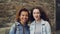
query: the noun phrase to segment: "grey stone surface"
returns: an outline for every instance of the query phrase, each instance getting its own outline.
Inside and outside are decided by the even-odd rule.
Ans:
[[[42,6],[45,11],[47,14],[49,18],[52,28],[53,32],[55,29],[55,7],[56,9],[55,4],[55,0],[0,0],[0,27],[12,26],[9,24],[12,23],[13,25],[15,17],[17,11],[18,13],[19,9],[24,8],[26,8],[30,10],[32,8],[36,6]],[[7,23],[8,23],[8,24],[7,25]]]

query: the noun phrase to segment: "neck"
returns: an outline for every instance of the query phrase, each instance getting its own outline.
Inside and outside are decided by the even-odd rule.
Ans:
[[[42,20],[40,19],[34,21],[39,22]]]
[[[25,23],[24,22],[20,21],[20,22],[24,27]]]

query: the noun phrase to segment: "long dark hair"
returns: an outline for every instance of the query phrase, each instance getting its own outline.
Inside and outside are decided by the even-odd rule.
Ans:
[[[49,20],[45,12],[42,7],[34,7],[31,11],[31,17],[30,18],[31,22],[34,21],[33,14],[33,10],[35,9],[39,9],[41,15],[40,18],[42,18],[44,20],[49,21]]]

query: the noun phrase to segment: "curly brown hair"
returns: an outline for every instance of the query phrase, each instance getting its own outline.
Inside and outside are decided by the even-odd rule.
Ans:
[[[18,22],[21,20],[19,18],[21,14],[21,12],[25,11],[24,12],[27,12],[28,13],[28,17],[29,17],[29,12],[28,9],[25,8],[23,8],[16,13],[16,21],[18,21]],[[28,19],[29,19],[29,18]]]

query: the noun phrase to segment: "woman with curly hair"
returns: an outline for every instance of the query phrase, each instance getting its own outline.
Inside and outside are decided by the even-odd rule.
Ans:
[[[51,28],[49,22],[49,18],[48,20],[47,16],[42,8],[43,7],[36,7],[32,9],[31,14],[31,21],[33,21],[30,26],[30,34],[51,34]]]
[[[29,17],[29,11],[25,8],[22,9],[17,13],[16,20],[15,24],[13,24],[10,30],[9,34],[30,34],[28,24],[27,26]]]

